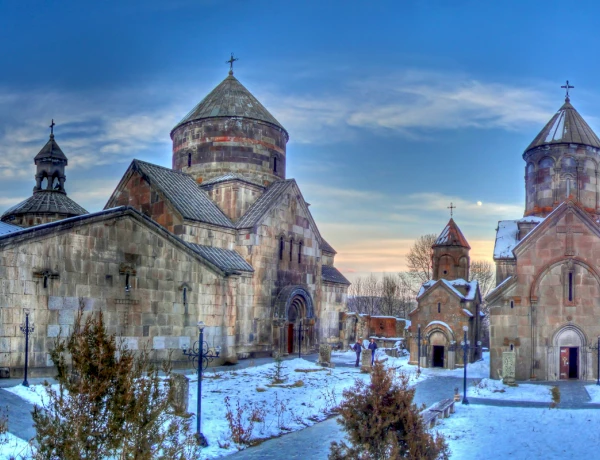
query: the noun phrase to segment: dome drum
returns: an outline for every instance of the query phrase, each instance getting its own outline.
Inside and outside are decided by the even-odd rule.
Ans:
[[[258,183],[267,184],[285,178],[287,133],[277,126],[257,120],[239,117],[219,117],[192,121],[178,127],[172,132],[173,148],[173,169],[191,174],[199,183],[229,172],[238,173]]]

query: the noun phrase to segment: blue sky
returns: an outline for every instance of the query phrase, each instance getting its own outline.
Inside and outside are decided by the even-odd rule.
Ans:
[[[50,118],[56,119],[56,138],[69,160],[66,185],[68,194],[91,212],[101,209],[133,157],[170,166],[170,129],[228,73],[225,61],[232,50],[240,59],[235,66],[235,75],[289,131],[288,176],[296,178],[326,239],[338,250],[337,265],[350,277],[371,272],[394,272],[405,268],[404,254],[419,234],[440,232],[447,222],[449,202],[456,203],[455,219],[472,245],[472,259],[490,259],[497,220],[520,217],[524,209],[523,150],[564,101],[561,86],[567,78],[575,86],[571,101],[596,132],[600,132],[600,90],[597,85],[599,36],[595,31],[600,8],[590,1],[567,5],[563,2],[397,1],[316,1],[288,2],[254,1],[37,2],[0,0],[0,141],[0,208],[7,208],[30,195],[34,182],[33,158],[47,140]]]

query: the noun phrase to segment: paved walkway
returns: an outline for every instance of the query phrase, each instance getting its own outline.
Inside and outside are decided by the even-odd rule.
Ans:
[[[327,458],[331,442],[342,440],[345,436],[335,417],[308,428],[281,436],[230,456],[236,460],[251,459],[262,459],[266,460],[282,458],[282,454],[289,459],[307,459],[306,452],[311,452],[310,457],[316,459]],[[0,390],[0,407],[7,408],[9,416],[9,432],[23,439],[31,439],[35,434],[31,417],[32,405],[11,393]],[[423,381],[417,385],[415,395],[415,404],[429,406],[442,399],[453,397],[455,387],[462,393],[462,378],[436,376]],[[561,399],[559,407],[567,409],[600,408],[600,404],[592,404],[585,388],[591,382],[577,381],[560,381],[556,382],[526,382],[531,384],[554,385],[560,387]],[[548,403],[495,400],[469,397],[470,404],[482,404],[498,406],[523,407],[548,407]],[[217,369],[239,369],[254,365],[259,365],[271,362],[272,358],[262,358],[254,360],[244,360],[233,366],[224,366]],[[1,379],[0,388],[19,385],[23,381],[16,379]],[[53,381],[52,379],[34,378],[29,380],[30,384],[37,384],[46,380]],[[305,358],[315,361],[317,356],[313,355]],[[177,372],[192,373],[191,369]],[[337,367],[347,367],[343,364],[336,364]],[[472,381],[477,379],[469,379],[469,387]],[[287,358],[292,359],[297,356]]]

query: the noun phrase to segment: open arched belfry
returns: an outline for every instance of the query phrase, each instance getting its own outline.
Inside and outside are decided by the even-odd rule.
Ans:
[[[600,172],[600,140],[573,106],[567,93],[564,103],[524,152],[526,201],[524,215],[521,219],[500,221],[498,225],[494,253],[497,270],[497,286],[486,298],[490,308],[490,371],[493,378],[501,378],[502,352],[513,351],[516,359],[516,380],[534,379],[551,380],[572,379],[593,380],[597,374],[594,346],[600,333],[600,189],[598,179]]]
[[[210,346],[222,346],[221,360],[271,355],[275,351],[285,354],[316,349],[320,343],[340,344],[340,313],[345,310],[349,282],[334,266],[335,251],[323,238],[296,181],[286,177],[286,149],[289,133],[229,71],[229,75],[176,125],[170,134],[173,143],[171,168],[133,159],[101,212],[89,213],[67,198],[64,186],[67,157],[57,145],[53,135],[35,159],[37,170],[33,197],[5,212],[0,227],[0,343],[4,345],[0,358],[0,368],[14,376],[22,372],[24,361],[24,339],[18,328],[27,309],[35,326],[30,359],[34,374],[52,372],[48,352],[56,336],[68,333],[78,309],[103,312],[110,332],[121,336],[131,350],[149,346],[157,359],[172,355],[172,360],[185,360],[180,350],[197,339],[197,321],[206,323],[204,335]]]

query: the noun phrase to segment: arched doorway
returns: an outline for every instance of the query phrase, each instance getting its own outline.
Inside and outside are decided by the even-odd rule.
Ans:
[[[585,379],[587,375],[588,364],[587,341],[585,335],[580,328],[574,325],[567,325],[558,330],[554,336],[553,341],[553,358],[551,361],[550,375],[559,380]]]
[[[437,367],[444,368],[447,360],[446,351],[448,345],[448,341],[445,335],[440,331],[434,331],[429,337],[430,353],[430,357],[431,367]]]
[[[314,335],[314,326],[315,322],[313,310],[312,298],[307,290],[301,286],[288,286],[281,290],[276,299],[274,313],[275,324],[278,330],[275,334],[274,339],[274,349],[279,349],[280,353],[287,354],[297,353],[300,348],[304,353],[313,348],[316,342]]]

